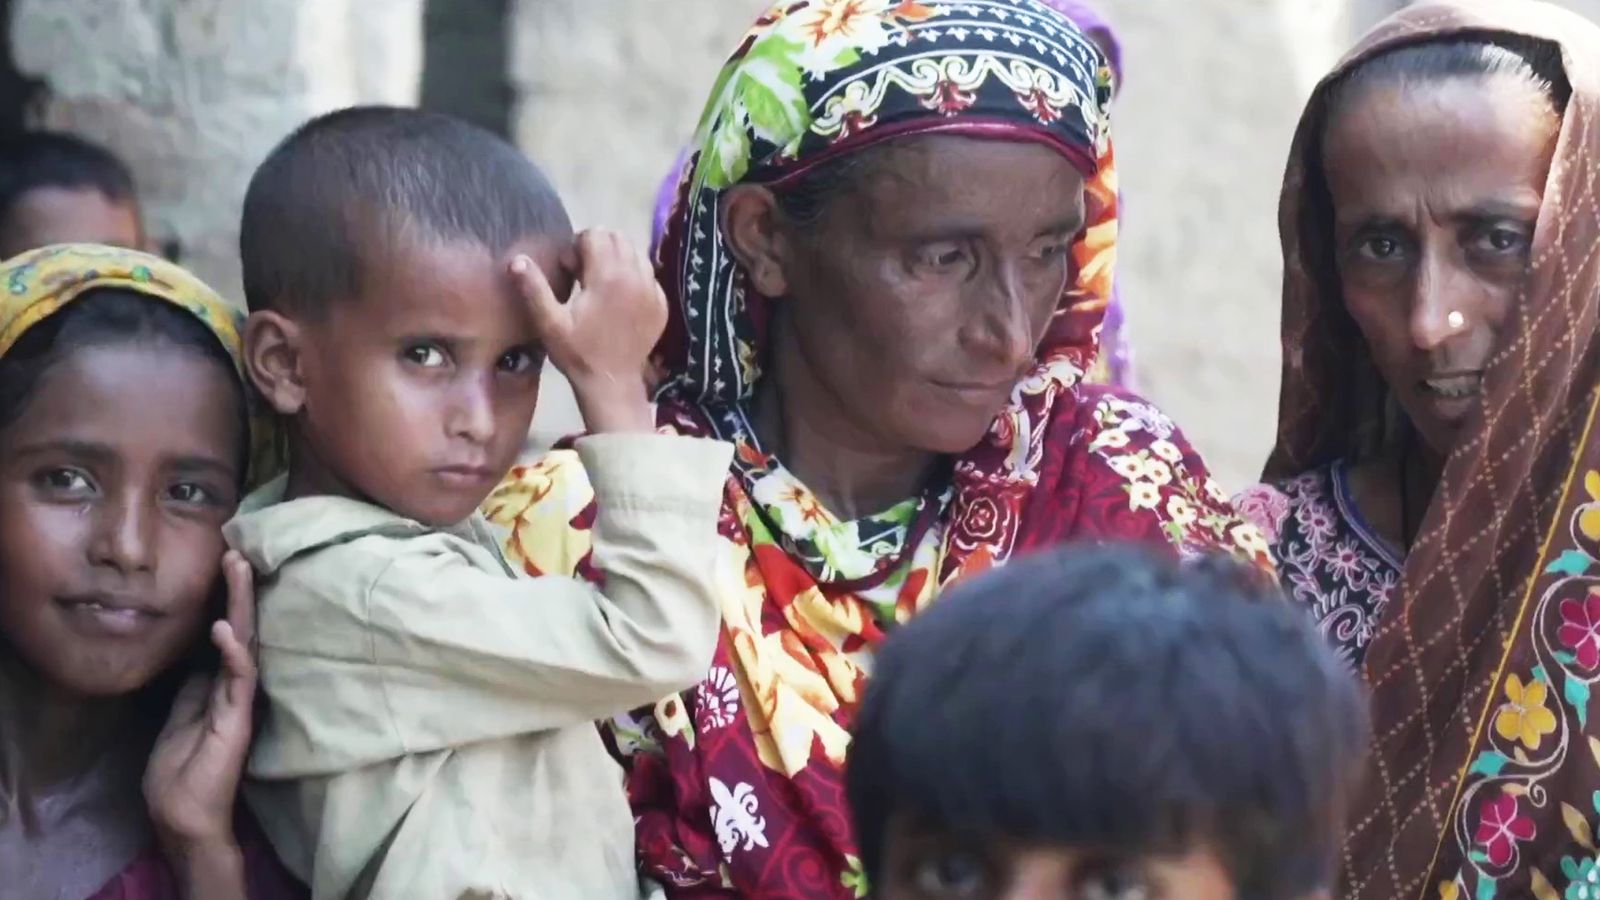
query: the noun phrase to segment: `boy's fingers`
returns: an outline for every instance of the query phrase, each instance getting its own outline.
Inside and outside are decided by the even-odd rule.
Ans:
[[[542,336],[549,335],[557,326],[563,312],[563,308],[544,274],[531,258],[525,255],[518,255],[511,263],[511,272],[527,302],[536,332]]]

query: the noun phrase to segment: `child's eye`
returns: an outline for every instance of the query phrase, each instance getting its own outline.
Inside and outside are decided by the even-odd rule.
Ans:
[[[214,505],[217,499],[211,490],[199,484],[186,482],[173,485],[168,491],[169,499],[175,502],[188,505]]]
[[[410,363],[426,368],[438,368],[446,365],[447,359],[442,349],[433,344],[415,344],[406,347],[402,352],[403,357]]]
[[[77,496],[92,493],[94,488],[87,475],[79,470],[67,468],[61,468],[42,471],[34,479],[39,486],[52,493]]]
[[[534,354],[526,350],[519,349],[508,352],[501,357],[498,366],[501,371],[511,374],[524,374],[537,367],[538,361]]]
[[[1110,860],[1091,860],[1084,862],[1077,879],[1079,889],[1077,895],[1085,900],[1152,900],[1154,894],[1150,880],[1141,869],[1128,863]]]
[[[924,896],[934,897],[967,898],[987,895],[990,877],[988,867],[984,860],[978,855],[957,850],[939,853],[917,861],[912,879],[916,889]]]

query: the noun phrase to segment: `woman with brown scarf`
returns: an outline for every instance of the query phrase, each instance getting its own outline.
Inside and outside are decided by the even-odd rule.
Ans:
[[[1600,28],[1572,14],[1533,0],[1460,0],[1412,7],[1378,27],[1317,89],[1295,138],[1280,213],[1285,258],[1284,377],[1279,438],[1262,486],[1247,493],[1243,504],[1271,533],[1289,590],[1313,609],[1365,676],[1372,690],[1375,747],[1344,850],[1344,896],[1352,898],[1599,897],[1600,718],[1591,718],[1591,689],[1600,678],[1600,231],[1596,155],[1600,145]]]

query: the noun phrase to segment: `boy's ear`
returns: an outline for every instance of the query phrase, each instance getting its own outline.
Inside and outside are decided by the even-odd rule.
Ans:
[[[245,327],[245,366],[251,380],[259,393],[279,415],[295,416],[304,406],[306,393],[302,365],[302,331],[293,319],[271,310],[261,310],[250,314]]]

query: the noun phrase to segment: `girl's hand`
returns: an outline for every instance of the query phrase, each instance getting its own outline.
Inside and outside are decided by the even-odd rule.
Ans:
[[[643,378],[648,358],[668,319],[666,301],[649,260],[616,231],[592,230],[580,234],[563,264],[575,273],[579,286],[565,305],[556,298],[544,274],[529,257],[519,256],[511,262],[511,273],[530,310],[535,330],[550,360],[569,379],[589,432],[653,431],[654,415]]]
[[[218,857],[238,854],[233,828],[233,809],[252,731],[252,709],[257,679],[254,620],[255,600],[251,567],[236,551],[227,552],[222,564],[227,590],[227,619],[213,623],[210,637],[222,656],[220,670],[216,675],[195,675],[183,686],[175,700],[167,722],[156,741],[144,778],[143,789],[152,824],[175,868],[182,869],[193,862],[212,868]]]

